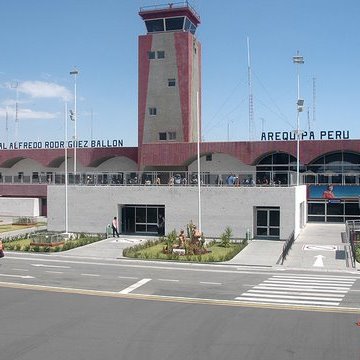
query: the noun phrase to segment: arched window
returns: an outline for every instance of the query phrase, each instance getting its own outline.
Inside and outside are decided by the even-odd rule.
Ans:
[[[256,166],[257,178],[257,183],[270,183],[270,182],[282,184],[288,184],[289,180],[289,171],[296,171],[296,158],[288,153],[279,152],[277,153],[273,153],[266,156],[261,159]]]

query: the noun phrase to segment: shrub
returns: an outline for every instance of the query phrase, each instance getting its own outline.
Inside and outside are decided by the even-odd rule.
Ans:
[[[227,225],[223,234],[221,234],[220,239],[220,246],[225,247],[230,247],[230,240],[232,236],[232,231],[230,227],[228,226]]]

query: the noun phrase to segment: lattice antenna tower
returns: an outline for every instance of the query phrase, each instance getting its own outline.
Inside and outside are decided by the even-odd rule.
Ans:
[[[248,36],[247,39],[247,48],[248,68],[248,79],[249,99],[249,139],[250,141],[254,139],[254,105],[253,101],[252,84],[251,60],[250,53],[250,41]]]

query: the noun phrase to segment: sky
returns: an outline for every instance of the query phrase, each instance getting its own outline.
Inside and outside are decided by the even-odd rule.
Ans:
[[[360,32],[359,28],[360,4],[358,0],[331,1],[315,0],[194,0],[189,2],[200,15],[201,21],[196,35],[202,45],[202,141],[245,141],[249,139],[248,37],[251,63],[253,107],[253,140],[260,140],[262,132],[291,132],[296,128],[297,114],[297,74],[300,81],[300,96],[305,102],[304,112],[300,113],[300,128],[305,131],[349,130],[351,139],[360,139],[359,115],[360,89]],[[0,24],[1,53],[0,60],[0,142],[62,140],[64,135],[65,102],[70,110],[74,108],[74,78],[69,72],[75,67],[80,71],[76,81],[77,91],[77,139],[122,139],[125,146],[137,146],[138,36],[146,33],[144,24],[138,13],[141,6],[167,4],[165,0],[18,0],[3,2],[1,8],[2,20]],[[296,66],[291,58],[298,52],[304,57],[304,64]],[[69,123],[69,138],[73,133],[73,123]]]

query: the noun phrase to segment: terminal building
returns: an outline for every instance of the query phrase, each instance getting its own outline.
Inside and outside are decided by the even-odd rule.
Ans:
[[[138,147],[124,147],[121,140],[93,141],[80,140],[68,142],[0,144],[0,215],[17,216],[48,216],[48,230],[79,232],[103,232],[114,216],[118,216],[120,232],[128,234],[157,234],[159,216],[165,217],[165,231],[179,230],[192,220],[196,224],[201,221],[201,228],[205,236],[218,237],[228,225],[232,229],[235,237],[242,238],[249,234],[256,238],[286,239],[294,232],[296,237],[308,221],[327,222],[342,222],[352,219],[360,219],[360,141],[350,139],[347,131],[327,130],[319,134],[320,140],[315,140],[314,134],[303,134],[300,146],[300,184],[296,184],[297,172],[297,142],[291,133],[263,133],[261,141],[219,142],[197,142],[201,137],[201,45],[196,37],[196,31],[200,23],[200,15],[187,3],[141,8],[139,14],[144,22],[146,33],[138,38]],[[77,154],[74,167],[74,146]],[[198,173],[198,157],[201,161]]]

